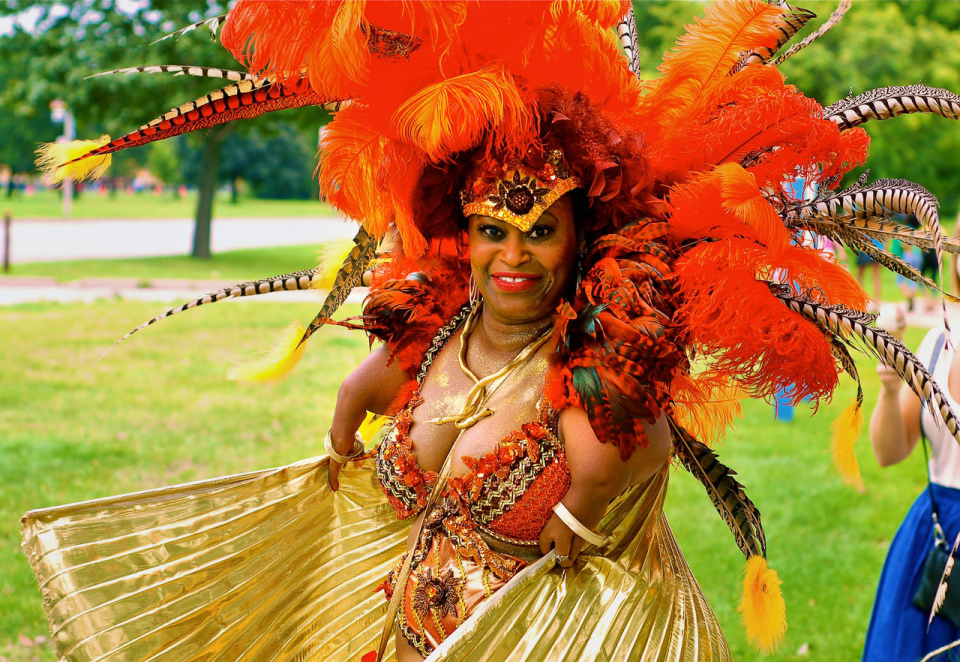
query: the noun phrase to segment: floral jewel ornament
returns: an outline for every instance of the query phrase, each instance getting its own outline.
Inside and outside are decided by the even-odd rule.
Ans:
[[[555,149],[548,152],[541,165],[536,166],[524,161],[500,164],[494,161],[487,161],[479,165],[461,193],[464,216],[479,214],[507,222],[525,232],[530,229],[543,212],[564,194],[582,186],[578,178],[572,175],[565,163],[562,151]]]

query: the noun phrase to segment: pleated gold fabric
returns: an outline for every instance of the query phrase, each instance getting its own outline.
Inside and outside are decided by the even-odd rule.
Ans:
[[[372,459],[346,465],[340,476],[341,492],[333,493],[327,485],[327,458],[315,458],[284,467],[26,513],[23,519],[23,545],[38,579],[58,654],[63,660],[355,660],[375,647],[387,605],[382,593],[373,592],[404,549],[410,521],[398,521],[377,484]],[[549,557],[528,567],[428,658],[434,660],[729,660],[729,653],[720,628],[681,555],[660,509],[668,478],[666,468],[646,484],[629,489],[610,508],[600,528],[611,536],[603,550],[586,547],[587,558],[564,572]]]

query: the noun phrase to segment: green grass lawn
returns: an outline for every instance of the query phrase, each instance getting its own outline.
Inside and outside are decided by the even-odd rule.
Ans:
[[[168,192],[159,196],[147,191],[131,194],[120,192],[113,196],[86,191],[73,200],[70,218],[85,219],[194,218],[197,202],[196,193],[190,193],[181,199]],[[329,206],[316,200],[266,200],[251,198],[242,198],[235,204],[231,202],[229,194],[220,193],[214,203],[213,218],[295,217],[331,216],[335,214]],[[11,197],[0,195],[0,214],[10,210],[15,220],[28,219],[63,219],[60,191],[39,189],[31,197],[18,192]]]
[[[148,280],[156,278],[217,279],[240,281],[273,276],[315,266],[318,261],[318,246],[308,245],[291,246],[238,250],[219,253],[206,260],[182,256],[122,259],[82,260],[73,261],[12,264],[9,274],[17,276],[42,276],[53,277],[60,281],[68,281],[86,278],[132,278]]]
[[[229,364],[268,347],[285,323],[294,317],[307,322],[317,310],[315,305],[233,302],[172,318],[125,343],[97,363],[98,356],[122,333],[161,310],[160,305],[110,301],[89,305],[33,304],[0,309],[0,326],[5,330],[4,355],[0,365],[0,655],[12,660],[53,659],[47,649],[21,646],[18,638],[48,635],[38,589],[19,546],[19,518],[26,510],[293,462],[320,453],[339,382],[368,351],[363,334],[329,327],[316,336],[298,370],[287,382],[271,389],[240,387],[224,380]],[[811,419],[803,410],[790,425],[774,421],[772,408],[764,403],[745,403],[744,418],[719,449],[722,461],[734,467],[765,518],[770,563],[780,573],[790,626],[779,653],[766,658],[749,649],[736,611],[744,562],[736,545],[699,484],[679,469],[674,474],[666,511],[688,560],[728,634],[735,660],[799,660],[798,650],[807,643],[809,660],[844,661],[858,659],[882,562],[895,528],[926,480],[919,454],[904,465],[881,471],[874,463],[864,429],[857,450],[867,487],[863,495],[842,484],[832,468],[829,452],[830,422],[854,396],[855,386],[845,376],[835,400]],[[869,358],[861,364],[869,414],[879,385]],[[924,332],[912,329],[906,343],[916,348]]]

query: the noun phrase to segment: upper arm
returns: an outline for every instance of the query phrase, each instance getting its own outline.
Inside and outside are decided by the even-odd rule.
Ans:
[[[621,460],[620,447],[612,443],[602,443],[595,434],[585,411],[578,408],[568,408],[561,413],[559,423],[560,431],[574,484],[588,484],[609,493],[612,498],[631,485],[642,482],[658,471],[668,459],[672,448],[669,430],[665,417],[661,417],[653,424],[644,423],[649,441],[648,448],[637,448],[627,460]]]
[[[377,414],[387,414],[390,406],[404,385],[410,381],[410,377],[400,366],[398,362],[389,363],[390,349],[385,345],[381,345],[368,356],[344,381],[340,391],[340,399],[347,398],[359,406],[362,405],[365,410]]]
[[[899,395],[899,404],[904,425],[906,436],[907,452],[911,453],[921,435],[921,421],[922,407],[921,400],[909,387],[903,386]]]

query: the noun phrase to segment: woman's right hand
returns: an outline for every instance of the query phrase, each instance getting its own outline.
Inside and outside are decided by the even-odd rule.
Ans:
[[[898,340],[902,341],[907,326],[905,313],[899,305],[895,304],[884,304],[880,309],[876,322],[877,326],[886,330]]]

